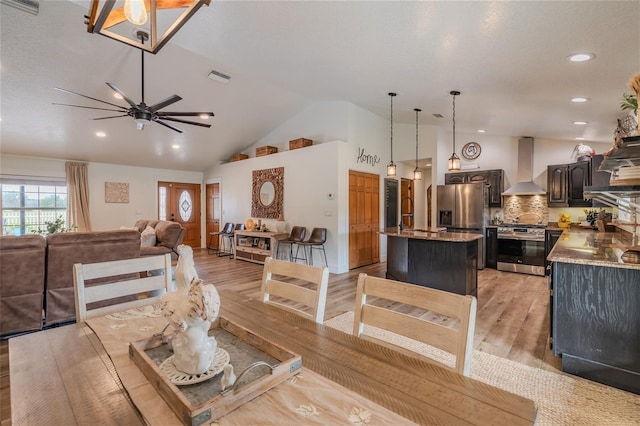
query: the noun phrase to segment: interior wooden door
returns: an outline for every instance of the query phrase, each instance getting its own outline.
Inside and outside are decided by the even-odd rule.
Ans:
[[[349,268],[351,269],[379,262],[379,238],[378,229],[380,225],[379,214],[379,176],[363,172],[349,171]]]
[[[218,235],[211,236],[211,233],[220,232],[220,219],[221,215],[220,200],[220,186],[217,182],[213,184],[207,184],[205,190],[205,198],[206,202],[205,213],[206,240],[208,248],[219,247]]]
[[[405,229],[410,229],[414,227],[414,199],[415,201],[414,192],[414,188],[413,181],[409,179],[401,178],[401,216],[403,225]]]
[[[158,182],[158,212],[159,219],[173,221],[180,223],[186,229],[183,244],[193,247],[201,247],[201,213],[200,206],[201,188],[200,184],[181,183],[171,182]]]

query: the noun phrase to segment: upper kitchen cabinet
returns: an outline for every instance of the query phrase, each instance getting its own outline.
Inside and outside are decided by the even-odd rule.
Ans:
[[[490,185],[489,190],[489,207],[502,207],[502,192],[504,192],[504,174],[502,169],[495,169],[497,170],[470,171],[466,172],[446,173],[445,176],[445,184],[481,183],[486,183]]]
[[[591,183],[591,165],[590,161],[583,161],[569,164],[555,165],[548,166],[547,175],[547,195],[549,207],[588,207],[592,205],[591,200],[584,198],[584,186],[589,186]]]

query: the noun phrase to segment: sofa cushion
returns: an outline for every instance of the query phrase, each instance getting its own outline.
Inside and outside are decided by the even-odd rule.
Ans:
[[[151,226],[147,226],[141,233],[141,248],[144,247],[152,247],[156,245],[156,231]]]

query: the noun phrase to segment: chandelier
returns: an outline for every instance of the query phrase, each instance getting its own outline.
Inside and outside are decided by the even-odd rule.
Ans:
[[[210,0],[92,0],[89,15],[85,15],[88,33],[97,33],[154,54],[158,52],[169,40],[196,12],[203,5],[209,5]],[[141,43],[138,36],[138,32],[144,32],[148,35],[149,43],[145,45]]]

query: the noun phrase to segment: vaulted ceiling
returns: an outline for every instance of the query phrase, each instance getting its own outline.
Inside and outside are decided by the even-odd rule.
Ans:
[[[116,102],[105,82],[114,83],[135,101],[140,101],[140,51],[97,34],[87,34],[83,16],[88,13],[89,1],[41,1],[38,16],[0,4],[0,117],[2,153],[197,171],[226,160],[235,152],[244,150],[310,103],[323,100],[345,100],[388,119],[389,90],[399,93],[394,102],[394,122],[414,123],[414,107],[422,107],[421,123],[451,128],[451,89],[463,92],[456,102],[456,127],[461,133],[485,129],[488,135],[519,136],[566,140],[582,137],[587,141],[612,142],[622,92],[629,92],[627,80],[640,69],[640,1],[446,1],[436,2],[214,1],[201,9],[157,55],[145,55],[145,99],[149,105],[176,93],[184,99],[171,106],[172,111],[214,111],[210,129],[178,124],[185,131],[181,135],[157,124],[149,124],[140,132],[130,117],[94,121],[111,113],[52,105],[62,103],[97,106],[101,104],[53,89],[59,87],[100,99]],[[577,51],[595,54],[595,60],[572,64],[566,56]],[[212,68],[232,77],[226,85],[206,77]],[[569,100],[578,95],[591,100],[579,105]],[[106,132],[104,139],[95,136],[96,130]],[[587,125],[575,126],[577,120],[588,121]]]

